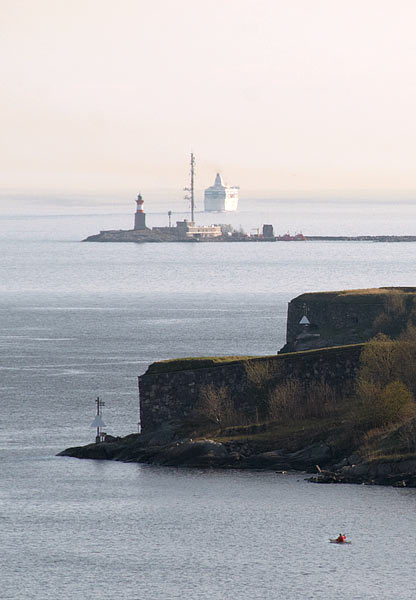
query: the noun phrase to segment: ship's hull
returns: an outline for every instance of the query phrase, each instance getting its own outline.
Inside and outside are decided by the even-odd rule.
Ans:
[[[204,202],[204,210],[207,212],[232,212],[237,211],[238,207],[238,197],[226,198],[216,198],[210,197],[206,195]]]

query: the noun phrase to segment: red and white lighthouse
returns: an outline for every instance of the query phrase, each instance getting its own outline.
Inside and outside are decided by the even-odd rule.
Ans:
[[[136,209],[134,226],[134,230],[142,230],[146,229],[145,216],[146,218],[146,216],[143,209],[144,202],[140,193],[139,193],[136,200]]]

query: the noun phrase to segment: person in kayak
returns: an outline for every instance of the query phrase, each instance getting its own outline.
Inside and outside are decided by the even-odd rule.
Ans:
[[[344,543],[346,540],[346,536],[340,533],[337,539],[336,540],[337,543]]]

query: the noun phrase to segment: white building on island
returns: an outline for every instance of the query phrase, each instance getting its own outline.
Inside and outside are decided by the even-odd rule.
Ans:
[[[220,174],[217,173],[214,184],[205,190],[204,201],[204,210],[207,212],[223,212],[236,211],[238,207],[238,199],[239,187],[225,185]]]

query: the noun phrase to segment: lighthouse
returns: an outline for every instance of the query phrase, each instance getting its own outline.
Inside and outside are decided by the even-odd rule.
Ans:
[[[136,200],[136,204],[137,206],[135,215],[134,230],[144,230],[146,229],[146,225],[145,220],[146,216],[144,212],[143,207],[144,202],[140,193],[139,193]]]

